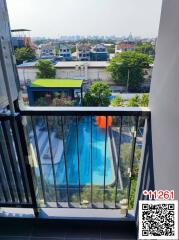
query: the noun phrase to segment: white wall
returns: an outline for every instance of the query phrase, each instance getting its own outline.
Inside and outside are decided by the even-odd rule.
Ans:
[[[156,189],[170,190],[174,189],[176,199],[179,200],[179,131],[179,0],[164,0],[163,2],[160,26],[159,31],[159,35],[157,43],[156,58],[154,66],[151,86],[150,105],[151,110],[153,151],[155,185]]]
[[[111,79],[111,74],[108,72],[107,72],[105,68],[91,68],[87,69],[87,73],[85,75],[85,70],[77,70],[74,68],[69,68],[71,69],[65,68],[57,68],[56,71],[56,77],[59,78],[81,78],[85,79],[87,76],[87,79],[92,81],[98,79],[102,80],[103,81],[110,81]],[[18,68],[18,72],[20,81],[23,85],[24,84],[24,80],[31,80],[31,81],[35,80],[37,70],[34,68]]]
[[[86,76],[88,80],[92,80],[101,79],[102,81],[106,81],[111,80],[111,74],[108,72],[107,72],[105,68],[88,68],[87,71]],[[82,70],[70,69],[61,68],[56,70],[56,77],[59,78],[84,78],[85,80],[85,70]]]
[[[35,80],[36,76],[36,74],[37,70],[34,68],[18,68],[18,72],[20,83],[22,86],[24,83],[24,81],[31,80],[31,81]]]

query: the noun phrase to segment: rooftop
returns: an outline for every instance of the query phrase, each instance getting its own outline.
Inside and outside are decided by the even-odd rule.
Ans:
[[[36,67],[35,66],[37,63],[37,61],[32,61],[34,62],[23,62],[23,63],[18,65],[17,67],[19,68],[23,68],[30,67],[28,68],[32,67]]]
[[[77,66],[86,65],[89,67],[107,67],[109,63],[106,61],[90,61],[84,62],[86,61],[72,61],[68,62],[66,61],[60,61],[54,66],[57,68],[66,68],[64,67],[69,68],[67,67],[71,68],[69,67],[73,68]]]
[[[82,84],[83,80],[66,79],[36,79],[38,80],[33,81],[31,87],[51,87],[56,88],[54,87],[59,88],[80,88]]]
[[[117,50],[124,49],[129,49],[134,48],[134,44],[128,43],[121,43],[117,44]]]

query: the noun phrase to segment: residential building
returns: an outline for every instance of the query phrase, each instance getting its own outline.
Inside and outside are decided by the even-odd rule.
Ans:
[[[134,240],[139,239],[139,223],[143,216],[139,214],[139,201],[149,199],[144,195],[144,191],[173,190],[176,203],[179,198],[178,172],[179,166],[178,158],[179,154],[179,112],[177,108],[179,101],[178,63],[179,49],[178,41],[179,37],[179,0],[167,0],[163,1],[156,55],[151,87],[149,107],[116,108],[108,107],[37,107],[23,106],[18,102],[19,90],[19,84],[13,59],[10,43],[9,26],[5,0],[0,0],[0,16],[7,16],[0,19],[0,32],[1,38],[0,73],[0,142],[0,239],[55,239],[85,239],[98,240],[103,239]],[[132,188],[137,167],[139,171],[136,179],[136,188]],[[172,220],[173,212],[171,218],[176,230],[178,221]],[[175,208],[172,201],[171,206],[167,205],[170,210]],[[166,216],[162,216],[161,226],[163,227],[163,221]],[[142,152],[138,158],[137,150]],[[157,224],[160,219],[157,214]]]
[[[12,45],[14,49],[19,48],[25,47],[30,48],[35,52],[37,50],[37,46],[32,42],[29,32],[32,30],[26,29],[15,29],[11,30],[11,32],[12,37],[11,40],[12,41]]]
[[[134,43],[132,42],[121,42],[118,44],[116,44],[115,49],[115,53],[119,53],[130,50],[134,50]]]
[[[90,55],[90,60],[93,61],[107,61],[108,59],[108,54],[104,45],[102,44],[97,44],[97,45],[91,48]]]
[[[87,44],[78,44],[76,45],[76,49],[77,59],[80,61],[90,61],[90,57],[91,45]]]
[[[60,44],[59,53],[59,57],[62,58],[63,61],[68,61],[72,60],[71,50],[69,46],[64,44]]]
[[[11,31],[12,39],[11,37],[12,43],[12,45],[14,49],[19,48],[25,47],[26,46],[25,43],[24,39],[26,35],[26,33],[30,31],[31,30],[25,29],[12,29]]]
[[[41,59],[51,59],[55,57],[55,47],[51,44],[53,43],[49,43],[45,44],[41,44],[39,45],[37,50],[36,51],[37,57]]]

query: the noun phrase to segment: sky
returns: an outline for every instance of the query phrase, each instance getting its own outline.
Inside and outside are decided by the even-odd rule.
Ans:
[[[130,32],[135,36],[146,37],[156,37],[158,33],[159,22],[160,18],[162,0],[6,0],[9,12],[11,28],[27,28],[32,30],[31,35],[33,37],[40,36],[57,38],[63,35],[105,35],[128,36]]]

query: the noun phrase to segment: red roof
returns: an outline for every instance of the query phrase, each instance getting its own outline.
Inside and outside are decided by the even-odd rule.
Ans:
[[[117,46],[117,50],[124,49],[130,49],[134,48],[134,45],[129,43],[119,43]]]

